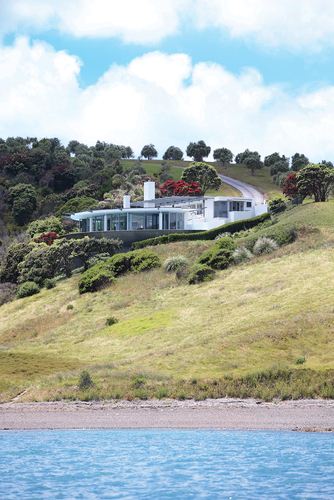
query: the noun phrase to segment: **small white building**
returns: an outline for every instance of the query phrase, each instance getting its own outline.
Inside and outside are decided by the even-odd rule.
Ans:
[[[131,203],[128,195],[124,196],[122,208],[113,209],[90,210],[70,215],[73,220],[79,221],[79,232],[121,231],[150,230],[209,230],[220,226],[226,223],[254,217],[267,212],[267,204],[255,205],[253,198],[212,196],[197,197],[169,197],[155,199],[155,182],[144,182],[144,201]]]

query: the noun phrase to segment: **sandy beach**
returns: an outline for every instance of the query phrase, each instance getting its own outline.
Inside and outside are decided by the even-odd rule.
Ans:
[[[190,400],[182,401],[167,400],[155,401],[140,401],[98,402],[4,403],[0,404],[0,430],[92,429],[173,429],[262,430],[313,431],[334,432],[334,400],[310,400],[275,402],[263,402],[252,400],[246,400],[225,398],[216,400],[194,401]]]

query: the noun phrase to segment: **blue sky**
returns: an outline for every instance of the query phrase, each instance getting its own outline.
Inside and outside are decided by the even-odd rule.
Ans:
[[[235,154],[247,148],[259,151],[262,156],[277,150],[291,157],[296,151],[306,154],[311,161],[334,160],[334,69],[333,61],[334,39],[334,3],[324,0],[172,0],[123,0],[122,4],[114,0],[0,0],[0,103],[2,111],[0,122],[0,137],[17,136],[58,136],[65,144],[73,138],[90,145],[99,140],[132,146],[137,156],[145,143],[155,143],[160,157],[172,143],[185,151],[188,142],[203,139],[213,148],[228,147]]]

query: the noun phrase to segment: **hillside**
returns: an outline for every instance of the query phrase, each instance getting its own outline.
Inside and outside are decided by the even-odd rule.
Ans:
[[[274,228],[297,226],[301,233],[293,244],[283,246],[271,255],[254,258],[249,262],[217,272],[214,281],[191,286],[160,268],[139,275],[128,274],[98,293],[79,295],[77,286],[79,275],[59,281],[56,288],[50,290],[42,289],[41,294],[4,304],[0,310],[0,386],[1,400],[6,401],[22,393],[18,400],[41,400],[110,398],[193,397],[200,399],[225,395],[270,399],[274,397],[334,397],[334,311],[333,307],[334,283],[330,276],[334,273],[333,234],[334,204],[311,203],[283,213]],[[193,241],[151,247],[164,261],[168,256],[182,254],[194,263],[211,242]],[[83,368],[88,369],[95,385],[81,392],[78,387],[78,377]],[[116,317],[119,323],[106,327],[108,317]],[[265,232],[263,227],[257,234]]]
[[[282,189],[274,184],[269,173],[269,169],[267,166],[255,171],[254,175],[251,175],[251,171],[243,165],[235,164],[230,164],[227,169],[218,162],[206,162],[217,170],[218,173],[241,181],[249,184],[267,193],[269,199],[279,194],[282,195]],[[152,160],[150,161],[143,161],[143,163],[150,174],[153,174],[154,168],[159,168],[159,164],[158,160]],[[168,161],[167,163],[171,165],[186,167],[192,162],[190,161]],[[178,173],[178,168],[171,168],[172,174],[176,180]],[[234,195],[227,192],[226,196],[239,196],[236,194]],[[218,192],[211,191],[210,195],[214,194]],[[180,170],[180,177],[182,174],[182,170]]]

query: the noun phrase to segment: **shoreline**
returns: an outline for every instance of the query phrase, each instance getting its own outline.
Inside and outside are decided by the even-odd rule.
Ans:
[[[251,399],[241,399],[221,398],[202,401],[187,400],[183,401],[169,400],[83,402],[53,402],[25,403],[13,402],[0,404],[0,431],[13,430],[65,430],[130,429],[211,430],[253,430],[334,432],[334,400],[303,400],[272,402],[264,402]]]

